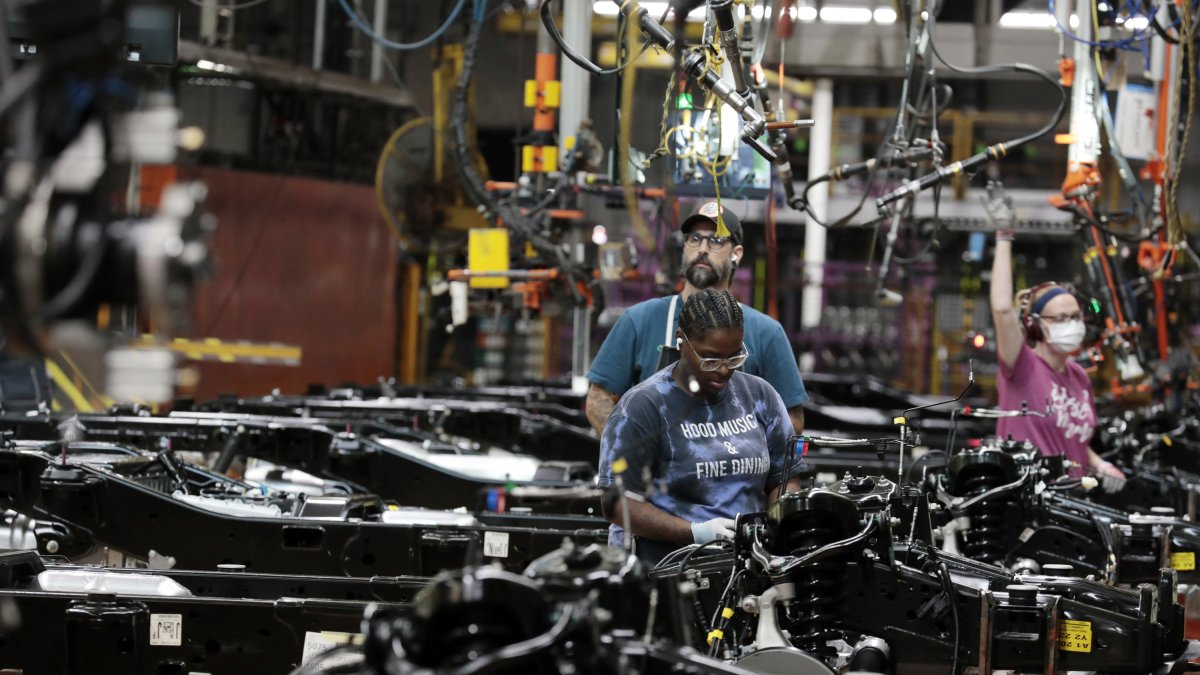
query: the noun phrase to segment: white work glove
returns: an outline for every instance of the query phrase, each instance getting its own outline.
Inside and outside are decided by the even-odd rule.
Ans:
[[[705,544],[718,539],[732,540],[734,536],[735,520],[727,518],[716,518],[703,522],[690,524],[695,544]]]
[[[1016,215],[1011,196],[1007,194],[1002,185],[999,181],[989,181],[987,185],[987,196],[980,198],[987,213],[990,228],[997,231],[1011,231],[1016,221]]]
[[[1093,472],[1100,481],[1102,489],[1108,493],[1115,493],[1122,490],[1127,480],[1125,474],[1122,472],[1110,462],[1102,461],[1093,467]]]

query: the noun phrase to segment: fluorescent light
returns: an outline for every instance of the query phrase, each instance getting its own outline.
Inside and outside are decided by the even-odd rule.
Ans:
[[[1143,16],[1136,16],[1128,19],[1123,23],[1124,28],[1133,31],[1141,31],[1147,29],[1149,26],[1149,20]]]
[[[1004,28],[1027,29],[1046,29],[1053,28],[1057,25],[1054,16],[1044,11],[1014,11],[1005,12],[1000,18],[999,25]]]
[[[593,10],[596,15],[615,17],[620,13],[620,7],[622,3],[611,0],[601,0],[594,3]],[[669,2],[660,2],[649,1],[638,3],[641,7],[647,10],[648,14],[657,20],[668,8]],[[689,18],[703,18],[706,7],[702,5],[689,12]]]
[[[221,63],[216,63],[205,59],[201,59],[196,62],[196,67],[200,69],[209,70],[221,73],[225,73],[234,74],[238,72],[238,69]]]
[[[819,14],[820,18],[823,22],[830,23],[862,24],[869,23],[872,19],[872,13],[870,9],[865,7],[840,7],[829,6],[821,8]]]
[[[805,5],[800,7],[795,14],[795,19],[804,22],[813,22],[819,17],[815,7]]]
[[[894,24],[897,18],[897,14],[895,10],[890,8],[880,8],[874,10],[873,17],[876,24]]]

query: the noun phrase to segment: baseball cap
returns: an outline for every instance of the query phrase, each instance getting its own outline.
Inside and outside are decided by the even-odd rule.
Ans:
[[[698,223],[710,224],[716,227],[719,213],[730,234],[732,240],[735,245],[743,244],[743,233],[740,220],[732,209],[723,207],[715,201],[709,201],[701,204],[692,215],[688,216],[681,224],[680,231],[687,233]]]

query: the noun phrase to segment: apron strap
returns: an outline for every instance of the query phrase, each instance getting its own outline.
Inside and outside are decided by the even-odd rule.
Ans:
[[[674,327],[674,315],[679,298],[678,294],[671,298],[668,311],[666,323],[666,329],[663,346],[671,349],[675,347],[673,339]]]

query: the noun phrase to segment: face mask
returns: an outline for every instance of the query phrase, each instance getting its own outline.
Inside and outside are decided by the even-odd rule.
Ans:
[[[1055,348],[1065,353],[1073,353],[1079,349],[1082,344],[1086,331],[1083,321],[1070,321],[1059,324],[1048,325],[1046,341]]]

